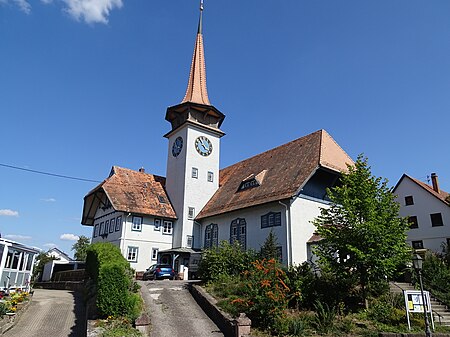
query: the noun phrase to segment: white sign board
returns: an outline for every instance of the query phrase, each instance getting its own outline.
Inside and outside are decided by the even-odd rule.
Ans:
[[[423,314],[425,310],[424,311],[424,306],[423,299],[421,291],[417,290],[404,290],[405,303],[407,314],[408,328],[411,329],[409,315],[411,313],[418,313]],[[426,314],[430,313],[433,330],[434,328],[434,324],[432,312],[429,291],[424,291]]]

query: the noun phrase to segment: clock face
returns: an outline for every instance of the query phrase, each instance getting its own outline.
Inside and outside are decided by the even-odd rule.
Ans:
[[[212,144],[210,140],[206,137],[205,136],[201,136],[197,138],[195,142],[195,147],[198,153],[203,156],[208,156],[212,151]]]
[[[174,157],[177,157],[181,152],[183,145],[183,141],[182,137],[177,137],[174,142],[172,148],[172,153]]]

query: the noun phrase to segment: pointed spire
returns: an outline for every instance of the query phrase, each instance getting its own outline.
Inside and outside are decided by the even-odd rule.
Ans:
[[[203,1],[204,0],[200,0],[200,14],[197,34],[194,51],[191,64],[190,72],[187,89],[184,97],[181,103],[189,102],[207,105],[211,105],[208,96],[206,82],[206,72],[204,56],[204,52],[202,32]]]

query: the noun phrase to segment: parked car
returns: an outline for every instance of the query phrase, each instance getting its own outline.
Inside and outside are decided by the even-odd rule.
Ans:
[[[143,280],[155,279],[162,279],[167,278],[171,280],[173,280],[175,276],[175,272],[170,264],[155,264],[151,266],[144,272],[143,276]]]

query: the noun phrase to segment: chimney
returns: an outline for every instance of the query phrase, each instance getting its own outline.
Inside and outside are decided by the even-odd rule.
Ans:
[[[438,181],[438,177],[436,173],[431,173],[432,185],[434,191],[438,193],[440,193],[440,191]]]
[[[139,170],[139,172],[144,173],[145,173],[145,168],[143,167],[142,166]]]

